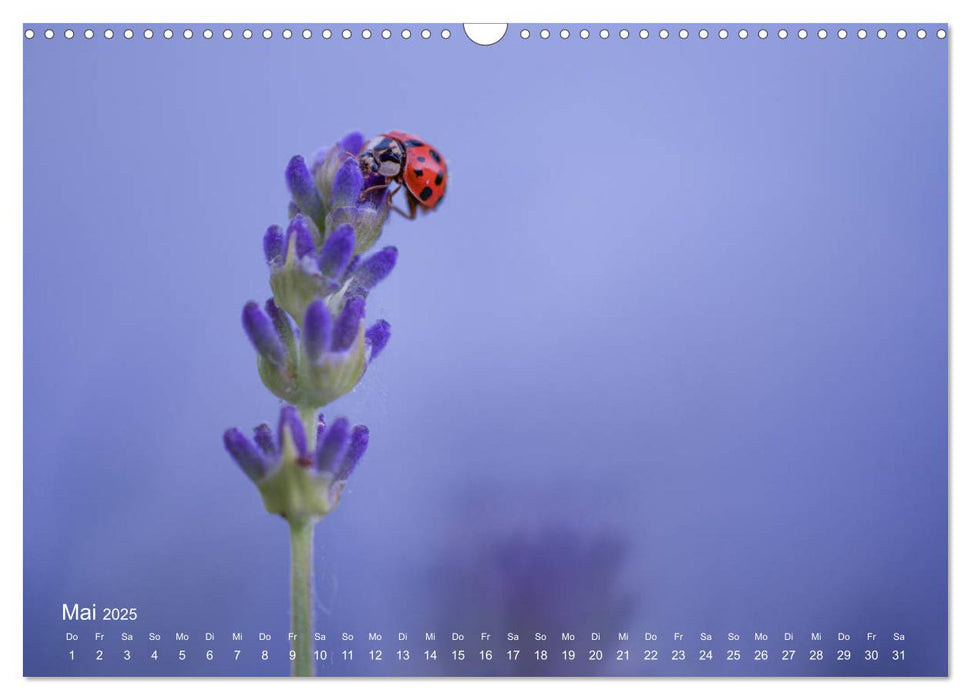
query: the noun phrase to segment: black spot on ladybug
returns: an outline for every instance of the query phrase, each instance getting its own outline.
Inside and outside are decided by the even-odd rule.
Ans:
[[[420,177],[423,175],[423,170],[422,170],[415,168],[413,170],[414,175]]]
[[[442,159],[439,153],[434,149],[430,149],[430,154],[435,161],[437,163],[441,163]]]
[[[418,156],[417,159],[418,162],[426,162],[426,158],[423,156]]]
[[[389,151],[384,151],[379,154],[379,160],[382,162],[386,162],[390,161],[396,163],[400,163],[401,158],[399,153],[395,151],[387,150]]]
[[[440,172],[436,175],[435,180],[435,185],[439,187],[442,183],[444,178],[443,179],[443,174]]]
[[[426,186],[419,195],[419,199],[424,202],[428,200],[432,196],[433,192],[431,187]]]
[[[411,147],[420,147],[424,145],[422,141],[415,139],[410,139],[404,142],[406,146]]]

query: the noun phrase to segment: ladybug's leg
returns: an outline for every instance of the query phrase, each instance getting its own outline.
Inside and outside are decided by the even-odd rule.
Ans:
[[[403,184],[400,182],[398,182],[397,187],[392,191],[388,195],[388,203],[392,202],[395,194],[402,189]],[[397,208],[397,207],[393,207],[393,209],[405,217],[404,212]],[[405,218],[413,219],[414,215],[410,216]]]
[[[387,184],[378,184],[380,185],[375,185],[367,188],[361,191],[361,195],[360,196],[362,200],[366,198],[366,195],[373,191],[387,188]]]
[[[360,195],[360,201],[363,201],[370,192],[382,189],[386,189],[390,183],[390,180],[386,180],[383,184],[374,185],[363,190]]]
[[[409,220],[414,220],[416,217],[418,206],[418,200],[409,194],[408,198],[409,212],[406,213],[397,206],[393,207],[394,211],[403,217]]]

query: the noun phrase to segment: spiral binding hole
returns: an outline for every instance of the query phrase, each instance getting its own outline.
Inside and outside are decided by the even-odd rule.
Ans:
[[[49,40],[57,39],[58,33],[66,40],[72,40],[80,34],[87,40],[95,39],[98,32],[90,28],[79,30],[69,27],[56,31],[52,27],[40,30],[28,26],[22,33],[26,41],[41,36]],[[925,40],[931,32],[940,40],[948,37],[946,27],[928,31],[925,27],[912,30],[900,27],[895,29],[880,28],[875,31],[875,36],[882,40],[893,34],[900,40],[911,38]],[[611,31],[604,26],[598,30],[583,27],[575,33],[582,40],[588,39],[595,34],[604,40],[611,38]],[[161,36],[168,41],[175,38],[178,31],[186,41],[195,37],[195,32],[190,28],[178,29],[166,28],[161,31]],[[836,29],[835,36],[841,40],[847,39],[852,31],[861,40],[869,38],[870,32],[861,26],[855,30],[844,28]],[[681,40],[688,40],[692,35],[688,28],[673,29],[661,28],[656,35],[663,40],[669,38],[674,31]],[[293,38],[297,32],[306,40],[313,39],[313,31],[307,27],[301,30],[285,28],[278,33],[285,41]],[[382,39],[391,39],[394,33],[388,28],[377,30],[362,28],[359,35],[361,39],[369,40],[379,32]],[[149,26],[137,31],[143,39],[150,40],[156,38],[156,30]],[[436,32],[426,26],[416,33],[424,40],[430,40]],[[562,40],[573,38],[571,29],[563,27],[555,31]],[[617,39],[626,40],[631,36],[631,29],[621,27],[616,33]],[[819,40],[829,39],[829,31],[824,27],[813,30]],[[747,40],[752,32],[744,27],[737,30],[736,35],[739,40]],[[341,37],[346,40],[354,39],[355,33],[349,27],[339,31]],[[714,32],[722,41],[730,38],[729,28],[721,28]],[[258,31],[265,40],[274,38],[274,30],[266,27]],[[754,32],[758,38],[764,40],[769,39],[770,31],[764,27]],[[804,27],[795,31],[800,40],[808,39],[811,30]],[[121,30],[124,38],[130,40],[135,38],[136,32],[132,27]],[[790,31],[783,27],[774,32],[780,40],[788,39]],[[700,28],[696,35],[698,39],[707,39],[713,33],[706,28]],[[226,41],[234,38],[234,31],[226,26],[220,33]],[[109,27],[99,31],[105,40],[114,38],[115,32]],[[239,32],[243,39],[250,40],[254,35],[254,29],[246,28]],[[642,41],[650,38],[650,30],[643,28],[635,30]],[[549,39],[553,32],[546,27],[538,31],[540,39]],[[449,39],[453,32],[448,28],[442,28],[438,34],[443,40]],[[405,40],[412,38],[412,29],[402,28],[399,36]],[[523,40],[531,38],[533,32],[524,27],[518,33]],[[206,28],[201,31],[202,38],[211,39],[215,36],[213,29]],[[331,39],[334,33],[330,28],[324,28],[319,35],[324,39]],[[504,29],[508,25],[496,25]],[[487,44],[473,39],[476,43]]]

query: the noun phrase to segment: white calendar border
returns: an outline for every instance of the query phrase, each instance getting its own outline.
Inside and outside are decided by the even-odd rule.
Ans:
[[[8,611],[0,638],[0,666],[5,697],[62,697],[79,691],[95,693],[101,698],[126,697],[135,692],[146,698],[213,693],[216,683],[231,683],[231,693],[241,698],[278,694],[285,680],[185,679],[148,682],[131,679],[39,680],[22,678],[22,406],[22,293],[22,180],[22,23],[82,20],[90,24],[120,20],[143,23],[161,20],[188,22],[284,22],[296,19],[338,22],[542,21],[567,23],[595,19],[599,22],[813,22],[950,22],[951,74],[965,78],[971,72],[960,32],[971,32],[967,2],[941,0],[858,2],[847,0],[781,3],[764,0],[708,1],[637,6],[625,0],[598,0],[588,6],[576,1],[529,7],[520,0],[488,0],[469,7],[447,0],[398,1],[380,0],[339,6],[326,0],[222,3],[185,0],[138,4],[117,0],[49,1],[44,3],[15,1],[4,5],[0,93],[10,100],[3,112],[4,157],[0,186],[6,228],[0,261],[0,296],[4,301],[0,365],[4,370],[0,408],[0,442],[5,448],[2,520],[2,560],[12,564],[0,578],[0,597]],[[775,698],[782,692],[796,700],[822,694],[836,698],[876,691],[884,698],[971,694],[970,665],[959,661],[971,653],[962,636],[971,633],[967,600],[951,595],[950,680],[894,679],[573,679],[495,679],[476,681],[453,679],[329,679],[288,686],[293,694],[366,697],[395,695],[404,698],[490,698],[494,692],[518,697],[549,691],[564,699],[600,694],[609,699],[674,694],[688,698],[738,692],[752,698]],[[971,353],[971,269],[966,208],[954,194],[968,190],[969,143],[955,129],[951,135],[951,349],[951,358]],[[969,368],[954,361],[950,369],[951,391],[951,591],[968,582],[968,563],[953,543],[960,542],[966,551],[971,520],[965,476],[955,465],[969,466]],[[951,123],[971,122],[967,92],[951,77]]]

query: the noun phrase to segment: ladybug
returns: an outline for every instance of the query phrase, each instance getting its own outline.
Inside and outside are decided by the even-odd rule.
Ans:
[[[364,177],[373,176],[385,177],[385,182],[368,188],[362,195],[362,199],[368,191],[389,187],[393,181],[398,185],[389,195],[389,199],[404,186],[410,211],[406,213],[394,206],[397,212],[409,219],[414,219],[419,207],[424,211],[432,211],[444,197],[447,183],[447,170],[445,160],[435,148],[414,135],[399,131],[391,131],[372,139],[365,144],[358,159]]]

